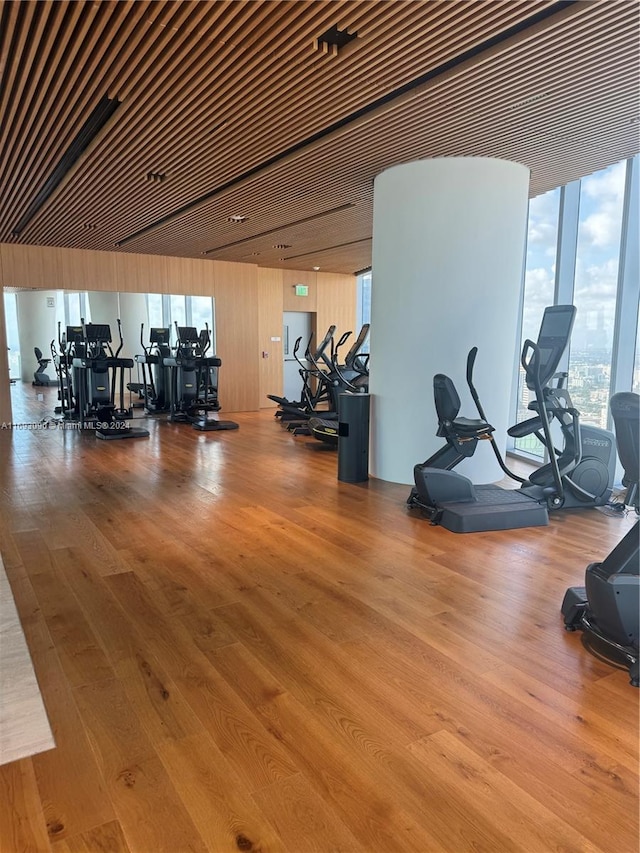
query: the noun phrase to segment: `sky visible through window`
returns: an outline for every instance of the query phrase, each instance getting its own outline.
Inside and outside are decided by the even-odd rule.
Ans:
[[[580,411],[582,422],[607,427],[619,261],[625,182],[626,162],[622,161],[581,180],[580,190],[575,277],[572,301],[577,311],[570,347],[568,387],[575,407]],[[554,302],[560,193],[559,188],[531,200],[529,214],[522,338],[536,339],[544,308]],[[520,371],[517,419],[527,418],[529,396]],[[534,436],[516,441],[516,448],[542,456],[542,448]]]
[[[572,336],[569,369],[569,388],[573,403],[580,412],[582,421],[606,428],[607,423],[615,315],[625,179],[625,162],[612,166],[581,181],[580,204],[574,297],[577,313]]]

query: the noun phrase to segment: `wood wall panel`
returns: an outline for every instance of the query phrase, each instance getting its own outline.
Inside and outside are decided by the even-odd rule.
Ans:
[[[226,263],[218,266],[215,290],[217,353],[222,360],[219,381],[219,393],[223,410],[227,412],[255,410],[260,406],[259,390],[258,341],[258,291],[257,268],[251,265]]]
[[[191,268],[186,259],[175,257],[166,257],[165,262],[166,278],[162,281],[158,281],[158,287],[167,289],[158,289],[154,292],[162,292],[175,293],[186,292],[187,281],[191,281]]]
[[[315,312],[317,309],[317,272],[293,270],[283,270],[283,311],[294,311]],[[308,297],[299,297],[295,296],[295,284],[306,284],[309,288]]]
[[[276,407],[274,402],[268,399],[267,394],[282,396],[283,392],[283,345],[282,338],[283,316],[283,270],[259,268],[257,272],[258,276],[258,315],[259,353],[259,368],[260,372],[259,385],[260,407]],[[269,353],[267,359],[262,356],[263,352]],[[272,337],[278,337],[280,341],[273,341]]]
[[[120,289],[118,285],[116,257],[113,253],[98,251],[87,251],[82,253],[76,252],[72,254],[62,251],[61,258],[62,288],[72,287],[77,290],[111,291]],[[57,289],[50,284],[50,288]],[[72,282],[68,286],[67,281]]]
[[[354,335],[359,331],[356,327],[356,276],[318,272],[317,277],[317,327],[320,333],[333,323],[337,326],[336,339],[346,331],[352,331]],[[352,344],[350,338],[348,345]]]
[[[355,279],[351,276],[263,268],[231,262],[14,244],[0,244],[1,286],[47,289],[177,293],[214,296],[216,301],[216,325],[218,353],[224,362],[220,375],[220,395],[225,411],[248,411],[267,405],[266,393],[282,393],[282,342],[272,342],[270,337],[281,337],[283,310],[309,310],[314,316],[314,328],[319,327],[322,335],[330,323],[336,323],[341,331],[355,326]],[[4,368],[2,359],[7,360],[5,343],[0,358],[0,411],[10,412],[8,368]],[[296,283],[309,284],[309,296],[305,298],[290,296]],[[269,352],[269,359],[262,359],[262,351]]]

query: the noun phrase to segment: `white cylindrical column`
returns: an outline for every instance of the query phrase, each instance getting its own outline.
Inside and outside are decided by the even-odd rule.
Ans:
[[[38,291],[18,291],[16,300],[21,360],[21,370],[22,380],[29,383],[33,381],[37,363],[33,349],[37,347],[42,351],[44,358],[51,358],[51,342],[58,337],[56,321],[56,301],[57,295],[55,291]],[[55,369],[50,364],[46,372],[51,380],[55,381]]]
[[[460,415],[471,418],[479,417],[465,381],[466,355],[472,346],[479,347],[474,378],[487,418],[495,426],[497,442],[504,449],[509,418],[510,392],[515,360],[518,301],[523,269],[529,181],[529,169],[519,164],[489,158],[443,158],[413,162],[393,167],[377,176],[374,186],[370,392],[372,396],[370,465],[372,476],[391,482],[412,484],[414,465],[427,459],[444,441],[435,435],[437,424],[433,395],[433,374],[446,373],[455,383],[462,402]],[[465,460],[456,470],[477,482],[492,482],[503,476],[487,443],[480,444],[473,459]]]

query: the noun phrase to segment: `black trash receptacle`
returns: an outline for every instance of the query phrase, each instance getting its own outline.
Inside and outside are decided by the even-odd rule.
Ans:
[[[368,481],[369,430],[370,394],[339,394],[338,427],[339,432],[338,449],[338,480],[351,483]]]

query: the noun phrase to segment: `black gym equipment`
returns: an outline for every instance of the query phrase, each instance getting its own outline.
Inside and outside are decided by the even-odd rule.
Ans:
[[[296,401],[274,395],[267,395],[268,399],[277,403],[279,407],[274,416],[294,431],[298,428],[293,425],[303,425],[315,412],[326,407],[329,412],[330,400],[326,384],[321,381],[313,383],[314,369],[310,365],[315,365],[325,357],[325,352],[328,347],[333,346],[333,336],[337,326],[331,325],[313,353],[311,347],[314,337],[312,332],[306,347],[304,360],[299,356],[302,340],[301,336],[296,339],[293,349],[293,355],[298,363],[302,384],[300,399]]]
[[[348,337],[350,333],[345,334],[332,351],[331,356],[330,368],[324,377],[324,381],[331,390],[331,401],[339,412],[341,398],[345,395],[360,394],[367,394],[369,385],[369,374],[368,370],[369,358],[368,354],[361,355],[361,350],[368,336],[370,327],[368,323],[363,325],[354,343],[345,357],[344,363],[340,364],[339,355],[340,347]],[[322,414],[312,416],[309,421],[309,429],[314,438],[333,447],[338,447],[340,434],[336,416],[332,412],[332,417]]]
[[[34,377],[32,385],[37,386],[48,386],[52,384],[52,382],[46,371],[46,369],[51,362],[52,359],[44,358],[42,352],[39,347],[34,347],[34,353],[37,360],[37,367],[34,373]]]
[[[181,423],[190,423],[194,429],[201,431],[238,430],[238,424],[232,421],[222,420],[209,416],[211,412],[217,412],[220,408],[217,390],[217,372],[223,362],[219,357],[205,355],[210,344],[210,336],[207,328],[204,335],[200,335],[195,327],[180,326],[176,323],[177,346],[175,354],[161,359],[163,366],[170,369],[170,411],[169,420]]]
[[[602,506],[609,501],[615,470],[615,437],[609,431],[590,426],[582,426],[565,387],[566,374],[556,374],[556,369],[569,341],[576,310],[572,304],[545,308],[537,343],[525,340],[521,358],[528,389],[536,396],[528,407],[536,415],[508,429],[509,436],[517,438],[534,434],[546,449],[549,459],[526,480],[512,473],[505,464],[493,436],[494,429],[487,421],[471,377],[477,348],[472,349],[467,359],[467,381],[480,419],[459,418],[460,400],[453,382],[442,373],[434,376],[434,393],[439,422],[437,435],[446,438],[446,445],[426,461],[414,467],[415,485],[407,501],[408,507],[420,509],[436,524],[440,524],[453,532],[473,532],[548,525],[548,510]],[[489,440],[502,471],[521,484],[519,489],[506,490],[494,484],[476,486],[467,478],[451,470],[463,459],[472,456],[480,440]],[[562,449],[555,448],[551,423],[558,425],[562,439]]]
[[[639,537],[640,533],[638,519],[633,526],[603,561],[589,564],[585,573],[585,587],[570,587],[565,594],[561,609],[566,629],[570,631],[580,629],[603,650],[603,654],[628,666],[631,686],[640,687],[639,650],[640,579]],[[614,423],[619,458],[624,469],[623,485],[626,489],[623,505],[633,508],[637,516],[640,512],[639,469],[640,395],[622,391],[611,398],[610,407]]]
[[[133,359],[118,357],[123,345],[121,325],[118,319],[118,327],[120,343],[115,355],[111,347],[111,330],[108,324],[82,323],[82,340],[74,334],[74,350],[66,353],[65,362],[68,366],[69,358],[73,369],[74,411],[82,429],[86,427],[94,428],[96,437],[103,440],[113,440],[150,437],[147,429],[130,427],[128,421],[132,416],[132,408],[124,405],[124,381],[125,371],[130,371],[134,364]],[[120,406],[115,406],[116,388],[119,393]],[[67,327],[67,343],[73,330]]]
[[[130,390],[137,392],[143,400],[145,411],[150,414],[162,413],[170,411],[170,384],[171,378],[170,369],[165,365],[163,360],[172,356],[169,327],[151,327],[149,333],[149,346],[144,344],[144,323],[141,324],[140,340],[144,355],[135,355],[135,360],[138,365],[142,375],[142,383],[129,383]]]
[[[55,368],[58,382],[58,396],[59,404],[55,409],[55,413],[62,416],[63,420],[80,421],[80,413],[75,392],[80,373],[72,367],[74,357],[84,355],[86,350],[84,342],[84,332],[82,326],[67,326],[63,334],[61,323],[58,323],[58,346],[53,339],[51,345],[52,360]]]

